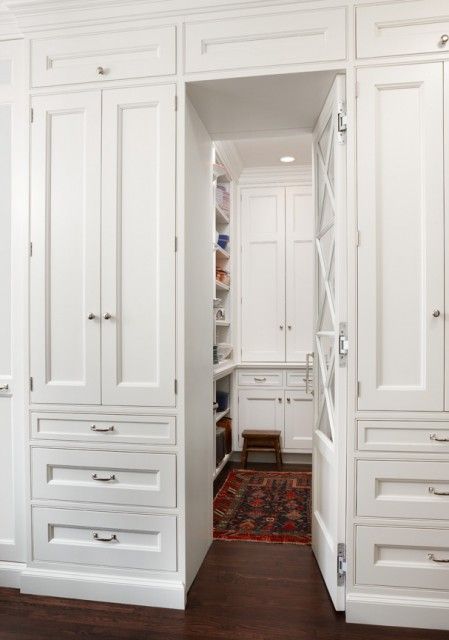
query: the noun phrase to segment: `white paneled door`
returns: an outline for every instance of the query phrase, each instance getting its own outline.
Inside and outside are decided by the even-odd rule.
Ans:
[[[34,121],[32,128],[31,235],[32,244],[30,301],[31,337],[30,369],[33,381],[31,396],[32,402],[73,403],[100,403],[100,395],[100,184],[101,132],[101,91],[85,91],[80,93],[35,97],[32,102]]]
[[[284,391],[281,389],[254,389],[240,390],[238,395],[239,413],[239,445],[243,445],[241,434],[245,429],[270,430],[274,429],[281,431],[281,439],[282,447],[284,447]]]
[[[241,219],[242,259],[241,269],[242,277],[242,360],[249,362],[280,362],[285,361],[285,189],[273,187],[245,189],[242,193]]]
[[[338,611],[345,608],[344,582],[337,574],[338,545],[345,542],[345,478],[347,369],[339,359],[339,344],[340,324],[346,320],[346,154],[345,134],[338,133],[339,112],[345,105],[345,76],[338,75],[336,79],[318,120],[313,136],[315,195],[315,322],[314,334],[315,342],[313,460],[313,490],[312,547],[334,606]]]
[[[175,404],[175,118],[175,85],[105,90],[103,97],[102,238],[102,294],[101,313],[102,335],[102,387],[104,404],[147,406],[171,406]]]
[[[305,362],[307,353],[313,351],[313,307],[311,303],[313,299],[313,267],[314,261],[313,250],[313,222],[314,216],[313,197],[309,187],[298,186],[286,188],[286,334],[286,362]]]
[[[358,349],[359,409],[372,410],[439,411],[443,409],[444,381],[444,233],[443,138],[443,65],[439,63],[367,69],[358,71],[359,95],[357,108],[358,132],[358,213],[360,236],[358,255]]]

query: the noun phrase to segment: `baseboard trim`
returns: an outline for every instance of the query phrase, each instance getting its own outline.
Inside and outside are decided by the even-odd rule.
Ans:
[[[26,566],[24,563],[0,561],[0,587],[5,588],[20,588],[21,582],[21,577],[24,570]]]
[[[351,623],[415,628],[449,630],[449,600],[405,597],[389,597],[370,594],[347,594],[346,603],[346,621]]]
[[[98,574],[89,574],[47,570],[27,567],[23,572],[21,578],[21,593],[28,594],[79,599],[154,607],[185,609],[186,596],[184,583],[177,581],[164,581]]]

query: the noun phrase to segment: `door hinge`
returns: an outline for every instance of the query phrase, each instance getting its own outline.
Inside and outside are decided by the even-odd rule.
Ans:
[[[174,108],[176,112],[178,109],[178,97],[179,96],[175,95]]]
[[[33,253],[33,244],[31,241],[29,244],[29,256],[32,257]]]
[[[178,392],[178,382],[176,378],[174,381],[174,390],[175,396]]]
[[[357,381],[357,397],[360,397],[360,393],[361,385],[360,381]]]
[[[359,96],[360,89],[360,85],[359,81],[356,81],[355,86],[355,97],[358,98]]]
[[[33,123],[34,121],[34,109],[32,108],[30,108],[30,123]]]
[[[357,230],[356,235],[356,246],[359,247],[360,245],[360,232],[361,231]]]
[[[30,377],[30,391],[33,391],[33,377]]]
[[[178,241],[177,236],[175,236],[174,243],[174,249],[176,253],[178,250]]]
[[[344,584],[347,569],[346,554],[346,548],[344,543],[338,543],[337,550],[337,584],[340,586]]]
[[[347,323],[340,323],[339,328],[339,340],[338,345],[339,359],[339,363],[341,367],[346,366],[349,346],[349,343],[347,335]]]
[[[345,135],[347,131],[347,124],[348,126],[347,115],[345,105],[343,102],[339,102],[337,109],[337,121],[338,141],[341,145],[345,143]]]

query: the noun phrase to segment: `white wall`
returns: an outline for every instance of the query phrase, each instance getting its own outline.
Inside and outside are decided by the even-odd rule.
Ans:
[[[185,199],[185,419],[186,525],[186,588],[190,586],[212,541],[213,462],[212,457],[214,432],[212,411],[213,393],[213,360],[212,356],[213,336],[212,306],[213,278],[212,142],[205,128],[188,99],[186,104],[185,143],[186,154]]]

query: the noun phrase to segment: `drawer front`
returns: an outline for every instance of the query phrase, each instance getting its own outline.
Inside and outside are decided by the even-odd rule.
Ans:
[[[340,8],[311,11],[301,11],[278,14],[260,15],[191,23],[185,25],[185,68],[187,72],[192,72],[278,65],[331,60],[340,60],[346,58],[346,9]]]
[[[306,370],[286,370],[286,386],[289,387],[302,388],[306,386],[305,378],[306,376]]]
[[[356,533],[356,584],[363,585],[379,585],[385,587],[399,587],[449,590],[449,564],[437,560],[449,560],[449,531],[436,529],[422,529],[399,527],[372,527],[358,526]]]
[[[428,453],[449,453],[449,423],[441,422],[375,421],[358,421],[358,450],[365,451],[417,452]]]
[[[447,0],[416,0],[409,2],[396,2],[383,5],[358,7],[356,15],[357,31],[357,56],[361,58],[449,51],[449,43],[444,44],[441,36],[449,34],[449,9]]]
[[[113,415],[57,414],[53,413],[34,413],[31,418],[31,424],[32,438],[44,440],[57,440],[99,443],[126,443],[138,445],[176,445],[176,417],[164,416],[138,416],[128,417]]]
[[[278,387],[282,387],[284,384],[284,374],[282,370],[240,370],[238,373],[238,386]]]
[[[60,37],[36,39],[31,41],[31,65],[32,87],[53,85],[154,76],[174,74],[176,70],[176,29],[173,25],[164,27],[121,32],[89,34],[67,37]]]
[[[143,506],[148,507],[176,507],[176,456],[172,454],[132,453],[96,451],[86,451],[32,448],[32,498],[37,499],[47,499]]]
[[[421,519],[440,519],[449,520],[449,482],[448,463],[444,462],[380,461],[359,460],[357,464],[357,516]]]
[[[35,561],[58,562],[68,562],[72,564],[105,566],[144,570],[156,570],[177,571],[176,536],[176,516],[168,515],[164,516],[83,511],[34,507],[32,512],[33,534],[33,557]]]

